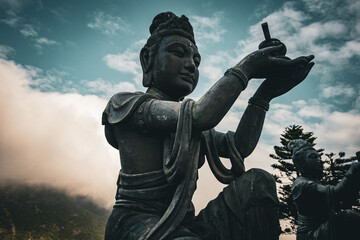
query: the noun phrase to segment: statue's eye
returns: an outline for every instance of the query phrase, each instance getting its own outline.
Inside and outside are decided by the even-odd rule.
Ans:
[[[185,52],[183,48],[178,47],[173,49],[169,52],[171,52],[175,55],[179,57],[183,57],[185,56]]]
[[[195,56],[193,59],[196,66],[198,67],[200,64],[200,60],[201,62],[200,57],[196,56]]]

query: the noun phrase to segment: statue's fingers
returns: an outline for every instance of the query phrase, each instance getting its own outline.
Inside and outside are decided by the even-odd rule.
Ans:
[[[313,55],[308,55],[310,56],[306,56],[306,58],[308,61],[309,62],[315,58],[315,56]]]
[[[305,79],[311,70],[312,68],[315,64],[314,62],[310,62],[305,68],[304,72],[303,73],[303,78]]]
[[[302,57],[299,57],[289,61],[289,64],[295,66],[302,66],[302,67],[306,66],[309,62],[308,57],[304,56],[300,56]]]
[[[304,80],[307,76],[311,70],[315,63],[311,62],[306,66],[301,68],[297,70],[296,75],[295,73],[294,82],[295,80],[296,84],[298,84]]]
[[[315,56],[313,55],[310,55],[306,56],[301,56],[295,59],[292,60],[296,60],[293,62],[300,62],[307,61],[308,63],[312,61],[310,60],[313,60]]]

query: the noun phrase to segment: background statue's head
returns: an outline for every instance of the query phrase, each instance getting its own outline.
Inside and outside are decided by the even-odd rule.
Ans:
[[[176,92],[170,88],[175,88],[175,86],[168,86],[171,84],[165,82],[164,76],[166,76],[167,80],[176,79],[179,74],[186,81],[184,82],[192,83],[188,90],[183,89],[183,92],[178,94],[183,96],[173,96],[176,97],[182,97],[193,91],[198,81],[198,70],[197,68],[200,63],[200,58],[194,38],[193,29],[187,17],[183,15],[180,18],[171,12],[166,12],[156,15],[149,29],[151,35],[148,39],[147,42],[140,52],[140,59],[143,72],[143,83],[144,87],[150,87],[154,86],[163,90],[171,91]],[[180,69],[180,65],[185,66],[185,69]],[[181,92],[181,86],[177,86],[179,91]],[[178,85],[181,85],[179,81]]]
[[[292,153],[292,159],[295,166],[298,169],[302,176],[311,177],[311,178],[320,179],[322,178],[323,170],[323,163],[319,154],[312,146],[310,143],[305,140],[301,139],[295,139],[297,140],[292,140],[288,143],[287,147]]]

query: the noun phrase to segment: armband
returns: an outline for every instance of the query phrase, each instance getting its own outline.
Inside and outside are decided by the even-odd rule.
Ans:
[[[269,104],[268,102],[264,100],[259,98],[251,97],[248,102],[249,104],[266,112],[267,111],[269,110]]]
[[[227,70],[224,75],[230,75],[228,74],[236,76],[241,82],[243,84],[244,90],[247,87],[248,83],[248,79],[239,69],[233,68],[231,68]]]

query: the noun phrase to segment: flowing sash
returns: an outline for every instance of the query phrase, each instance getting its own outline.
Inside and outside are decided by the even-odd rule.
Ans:
[[[191,200],[196,187],[197,174],[199,155],[200,150],[201,132],[192,129],[192,111],[194,100],[187,99],[182,102],[179,114],[176,132],[175,135],[170,135],[164,142],[164,153],[163,170],[168,181],[171,185],[176,186],[175,193],[169,206],[164,214],[156,225],[144,233],[138,240],[162,240],[167,238],[182,222],[191,204]]]

